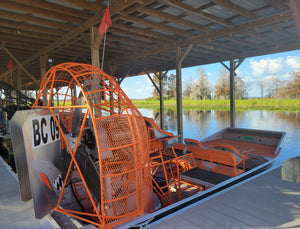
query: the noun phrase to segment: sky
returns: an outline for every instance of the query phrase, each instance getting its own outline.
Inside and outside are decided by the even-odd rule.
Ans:
[[[267,81],[277,76],[281,80],[286,80],[290,78],[290,73],[300,71],[300,49],[295,51],[291,51],[268,55],[246,58],[235,72],[248,84],[248,97],[260,97],[260,93],[258,83],[260,81],[269,82]],[[138,76],[125,78],[121,84],[121,87],[130,99],[143,99],[148,97],[152,97],[153,86],[147,75]],[[212,85],[214,87],[218,78],[219,71],[225,67],[220,63],[214,63],[216,64],[211,64],[192,67],[182,69],[183,90],[184,90],[186,81],[197,78],[197,69],[202,68],[208,76],[208,78]],[[176,70],[170,70],[166,75],[176,74]],[[229,66],[229,62],[223,62],[228,66]]]

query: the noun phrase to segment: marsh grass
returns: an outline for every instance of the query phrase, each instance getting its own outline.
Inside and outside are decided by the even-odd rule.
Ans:
[[[256,98],[249,99],[245,99],[241,100],[242,99],[235,100],[235,106],[236,110],[279,110],[296,111],[300,111],[300,100],[296,99],[278,99]],[[184,109],[207,109],[226,110],[230,110],[230,99],[198,100],[183,99],[182,103]],[[159,108],[160,104],[159,100],[148,101],[146,100],[132,100],[134,104],[137,108]],[[176,99],[164,100],[164,106],[170,108],[176,108]]]

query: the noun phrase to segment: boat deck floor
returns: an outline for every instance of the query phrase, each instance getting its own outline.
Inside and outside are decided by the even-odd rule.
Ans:
[[[275,146],[260,144],[243,142],[239,141],[223,139],[216,139],[218,140],[214,140],[203,142],[202,142],[204,145],[208,147],[212,145],[217,143],[233,145],[234,147],[240,151],[247,151],[251,150],[251,152],[249,153],[253,154],[267,157],[274,158],[274,153],[276,149],[276,147]]]
[[[53,225],[45,218],[41,220],[35,219],[32,201],[26,202],[22,202],[20,197],[19,186],[16,177],[10,172],[8,167],[2,158],[0,158],[0,179],[1,183],[0,194],[0,228],[11,229],[15,229],[19,228],[26,229],[26,228],[35,229],[39,228],[40,229],[54,229]]]
[[[247,182],[245,182],[231,189],[218,194],[212,198],[207,199],[181,210],[168,218],[161,220],[150,228],[159,229],[166,228],[170,229],[177,228],[199,228],[208,229],[223,228],[221,229],[232,228],[246,229],[253,228],[300,228],[300,184],[281,180],[281,168],[269,171]]]

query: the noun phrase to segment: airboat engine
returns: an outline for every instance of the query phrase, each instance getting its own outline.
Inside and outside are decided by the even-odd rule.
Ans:
[[[144,119],[113,78],[94,66],[75,63],[64,63],[51,68],[46,74],[41,83],[37,99],[30,111],[17,111],[10,124],[22,199],[26,201],[33,198],[36,218],[42,218],[53,210],[73,217],[82,222],[92,224],[98,227],[112,227],[128,220],[145,212],[151,212],[154,206],[151,185],[151,173],[149,163],[149,148],[147,138],[147,131]]]

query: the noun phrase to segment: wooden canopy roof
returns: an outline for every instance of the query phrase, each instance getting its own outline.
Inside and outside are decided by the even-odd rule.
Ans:
[[[123,77],[141,74],[147,70],[148,72],[175,69],[176,65],[176,49],[180,47],[184,58],[182,67],[201,65],[234,59],[299,49],[300,43],[298,34],[300,7],[299,1],[294,0],[161,0],[109,0],[112,25],[107,32],[104,65],[104,71],[117,77]],[[16,77],[18,68],[22,68],[22,84],[36,88],[41,78],[40,61],[44,58],[52,60],[54,65],[64,62],[76,62],[91,63],[91,48],[95,43],[91,44],[92,37],[100,23],[107,5],[107,0],[6,0],[0,2],[0,80],[9,76]],[[12,58],[14,65],[11,71],[7,71],[7,63]],[[102,41],[99,50],[99,55],[101,60],[103,45]]]

